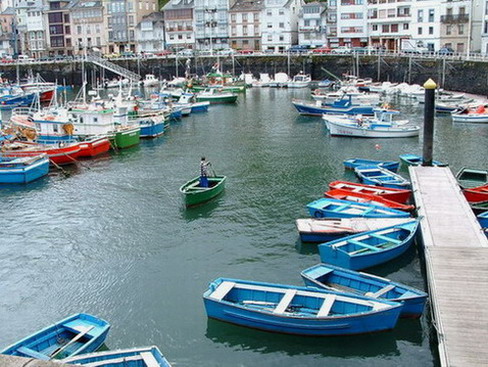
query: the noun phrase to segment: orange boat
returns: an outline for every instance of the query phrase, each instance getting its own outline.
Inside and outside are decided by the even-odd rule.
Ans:
[[[389,200],[404,204],[408,201],[411,195],[411,190],[405,189],[401,189],[382,187],[371,185],[362,184],[345,181],[334,181],[329,184],[330,189],[340,189],[358,193],[371,194],[379,196]]]
[[[82,141],[79,144],[81,148],[78,157],[94,157],[101,154],[108,152],[111,146],[108,137],[94,137],[88,140]]]
[[[342,200],[346,200],[356,202],[374,204],[372,205],[382,206],[405,211],[413,211],[416,207],[412,205],[408,205],[396,202],[374,194],[369,193],[357,192],[341,189],[333,189],[324,193],[324,196],[327,197]]]
[[[79,142],[67,144],[60,143],[55,145],[48,145],[24,141],[17,141],[12,143],[3,145],[2,150],[5,156],[17,157],[34,156],[44,153],[47,155],[51,163],[58,165],[64,165],[76,163],[76,158],[78,158],[81,150]]]

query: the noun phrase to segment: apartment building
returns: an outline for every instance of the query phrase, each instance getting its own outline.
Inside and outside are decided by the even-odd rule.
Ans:
[[[264,0],[264,8],[261,17],[262,51],[270,50],[271,51],[282,52],[288,49],[292,44],[297,44],[298,38],[298,15],[300,8],[300,0]]]
[[[136,29],[136,34],[137,52],[157,52],[165,49],[164,21],[162,12],[154,12],[145,16],[144,16],[137,26]]]
[[[337,37],[337,0],[329,0],[327,4],[326,17],[326,22],[327,34],[326,32],[327,43],[329,47],[336,47],[340,46],[339,41]]]
[[[370,45],[377,47],[382,47],[391,50],[397,51],[401,49],[401,39],[411,39],[411,31],[410,29],[412,17],[411,7],[413,2],[402,0],[368,0],[368,13]]]
[[[440,37],[440,30],[441,8],[439,0],[413,0],[411,8],[411,21],[410,25],[411,37],[414,45],[425,48],[432,52],[439,50],[442,47]]]
[[[107,40],[107,19],[105,15],[104,7],[102,1],[84,0],[71,2],[69,9],[71,14],[71,27],[73,35],[74,47],[74,54],[84,54],[85,51],[89,53],[94,50],[98,50],[103,53],[108,53]]]
[[[337,0],[336,21],[336,28],[338,45],[353,47],[368,46],[368,37],[367,0]]]
[[[194,48],[195,41],[194,26],[194,0],[170,0],[163,8],[167,49]]]
[[[229,11],[230,26],[229,29],[229,41],[232,48],[241,50],[261,50],[261,15],[264,8],[264,1],[260,0],[237,0]]]
[[[28,54],[32,57],[38,58],[47,55],[46,31],[45,30],[46,28],[44,12],[44,8],[41,6],[39,7],[33,7],[28,9],[26,15],[26,34],[27,46]]]
[[[194,3],[195,48],[201,50],[207,50],[229,48],[229,35],[228,31],[229,25],[229,0],[199,0]]]
[[[484,0],[482,6],[482,30],[480,44],[481,42],[481,53],[486,54],[488,54],[488,0]]]
[[[50,56],[59,55],[73,55],[73,45],[71,35],[71,28],[69,8],[70,0],[47,0],[48,7],[44,9],[47,17],[47,26],[48,26],[46,38],[48,42],[49,54]]]
[[[303,4],[298,16],[298,44],[310,46],[322,46],[327,44],[327,7],[326,3],[320,2],[312,2]]]

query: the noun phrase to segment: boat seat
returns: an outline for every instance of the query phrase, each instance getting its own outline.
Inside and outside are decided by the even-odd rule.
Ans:
[[[367,294],[368,297],[375,298],[382,296],[395,288],[395,285],[391,285],[391,284],[380,289],[376,292],[371,294]]]
[[[293,289],[288,289],[280,301],[277,306],[273,311],[273,313],[283,313],[287,309],[297,292],[297,290]]]
[[[336,296],[334,295],[330,295],[325,298],[320,309],[319,310],[317,314],[317,317],[323,317],[328,316],[329,313],[332,307],[332,306],[336,299]]]
[[[83,333],[88,336],[93,337],[98,335],[98,331],[95,325],[90,324],[81,320],[76,319],[74,320],[62,325],[64,327],[70,331],[74,332],[76,334]],[[91,329],[89,330],[87,332],[87,329]]]
[[[375,251],[379,251],[381,250],[376,247],[362,242],[361,242],[351,239],[352,240],[348,240],[348,242],[354,244],[358,246],[360,246],[366,249],[369,249]],[[354,253],[361,250],[357,250],[351,253],[350,254]]]
[[[18,353],[19,352],[30,357],[41,360],[50,360],[50,358],[44,354],[41,353],[29,348],[25,347],[21,347],[17,348]]]
[[[210,297],[211,298],[215,300],[220,301],[224,298],[235,285],[235,283],[233,282],[223,281],[218,287],[212,294]]]
[[[142,352],[140,354],[143,360],[147,367],[160,367],[160,365],[152,353],[148,352]]]
[[[402,242],[403,241],[394,238],[390,238],[390,237],[372,233],[370,236],[380,239],[390,242],[396,243],[398,244]]]

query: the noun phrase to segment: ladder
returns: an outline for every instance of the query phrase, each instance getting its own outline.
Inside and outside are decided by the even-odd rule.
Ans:
[[[133,82],[137,82],[141,79],[140,75],[127,69],[98,56],[88,55],[85,60],[92,62],[92,63],[112,72],[121,76],[128,79]]]

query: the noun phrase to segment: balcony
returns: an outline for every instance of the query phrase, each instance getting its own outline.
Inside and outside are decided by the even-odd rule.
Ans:
[[[447,14],[449,15],[445,15],[441,16],[441,23],[449,24],[460,23],[465,23],[469,22],[469,15],[467,14],[457,14],[455,15],[451,14]]]

